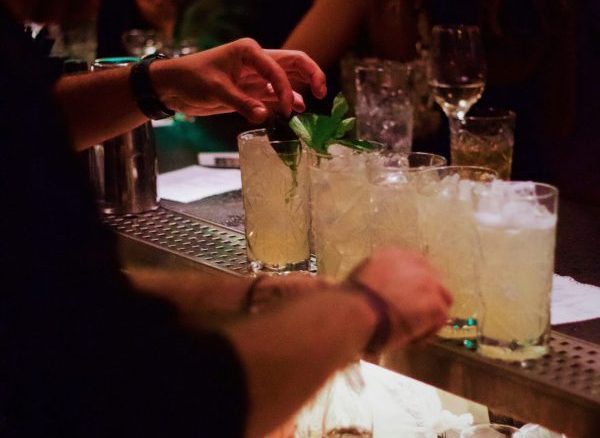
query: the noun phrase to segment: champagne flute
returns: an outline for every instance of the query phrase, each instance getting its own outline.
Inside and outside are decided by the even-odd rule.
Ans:
[[[486,68],[480,32],[478,26],[462,25],[445,25],[433,27],[428,79],[434,98],[451,121],[454,119],[463,120],[470,107],[481,98],[485,85]]]

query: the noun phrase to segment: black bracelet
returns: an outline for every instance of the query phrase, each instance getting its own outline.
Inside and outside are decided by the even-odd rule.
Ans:
[[[143,57],[141,61],[133,65],[130,74],[130,83],[133,95],[139,108],[145,116],[153,120],[159,120],[173,116],[175,113],[164,105],[160,100],[152,84],[150,76],[150,66],[153,61],[169,58],[160,52]]]
[[[377,315],[377,322],[374,330],[364,350],[368,354],[378,354],[388,342],[392,333],[392,325],[389,310],[389,305],[379,294],[369,287],[353,277],[349,277],[347,280],[353,291],[362,294],[367,300],[371,307]]]
[[[255,314],[259,312],[262,304],[263,305],[273,300],[271,298],[281,298],[281,291],[275,287],[272,293],[265,297],[257,297],[258,287],[264,280],[270,277],[269,275],[258,275],[252,282],[245,296],[242,308],[242,312],[248,314]]]

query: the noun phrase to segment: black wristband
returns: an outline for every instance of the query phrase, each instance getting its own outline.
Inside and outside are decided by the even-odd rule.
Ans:
[[[347,280],[353,291],[362,294],[367,300],[371,307],[377,315],[377,322],[374,330],[365,348],[364,352],[368,354],[378,354],[389,340],[392,332],[392,325],[389,313],[389,307],[386,301],[376,292],[361,282],[351,277]]]
[[[152,84],[149,71],[151,63],[157,60],[166,59],[169,57],[161,53],[156,53],[142,58],[141,61],[133,65],[130,75],[130,83],[133,94],[137,104],[141,111],[149,118],[153,120],[158,120],[174,116],[175,112],[167,108],[159,99]]]
[[[270,290],[265,291],[267,295],[259,296],[258,285],[271,276],[263,274],[256,277],[252,282],[246,293],[243,304],[242,312],[248,314],[256,314],[269,303],[273,301],[276,298],[281,298],[282,295],[280,290],[275,287]]]

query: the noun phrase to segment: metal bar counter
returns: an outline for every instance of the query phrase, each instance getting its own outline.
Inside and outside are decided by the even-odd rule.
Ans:
[[[419,348],[394,352],[384,357],[382,365],[442,389],[486,405],[495,411],[522,421],[538,423],[574,438],[600,438],[600,345],[552,331],[552,352],[541,359],[523,364],[509,364],[484,358],[459,345],[438,341]],[[177,203],[164,202],[158,210],[136,216],[107,216],[105,221],[118,233],[124,264],[198,269],[215,276],[234,275],[248,275],[244,237],[240,230],[241,216],[229,213],[242,210],[229,208],[216,219],[231,226],[224,226],[182,212]],[[239,198],[233,197],[218,200],[238,207]]]

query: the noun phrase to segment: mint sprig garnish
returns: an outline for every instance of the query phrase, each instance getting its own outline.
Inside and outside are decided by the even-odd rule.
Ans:
[[[354,117],[344,118],[349,109],[348,103],[343,94],[339,93],[334,100],[330,116],[311,113],[306,113],[294,116],[290,121],[289,126],[304,143],[318,153],[327,154],[329,145],[338,143],[359,151],[373,150],[374,146],[369,141],[344,138],[355,126],[356,120]]]

